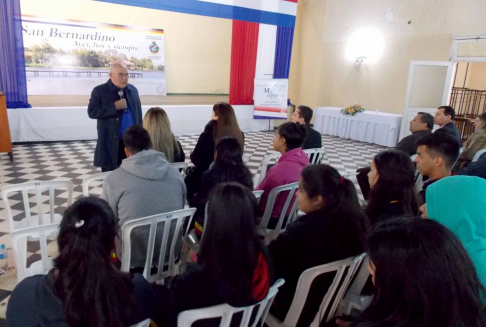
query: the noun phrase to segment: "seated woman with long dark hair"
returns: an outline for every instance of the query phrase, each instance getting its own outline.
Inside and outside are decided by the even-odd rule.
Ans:
[[[400,215],[417,216],[418,212],[418,202],[414,184],[415,168],[409,156],[404,152],[397,150],[387,150],[377,154],[374,158],[371,164],[371,171],[367,174],[371,188],[368,201],[366,208],[366,213],[372,225],[380,221]]]
[[[237,182],[248,188],[249,190],[253,190],[253,186],[252,175],[250,171],[244,164],[242,159],[243,151],[237,139],[233,137],[224,137],[217,142],[215,153],[215,161],[213,166],[203,174],[200,191],[195,195],[193,205],[197,207],[195,218],[195,222],[196,234],[201,235],[204,223],[204,210],[210,194],[212,190],[217,184],[227,182]]]
[[[167,114],[164,109],[157,107],[153,107],[148,110],[143,119],[143,127],[148,131],[153,144],[153,149],[160,152],[164,153],[168,162],[170,163],[177,162],[185,162],[185,155],[182,147],[179,141],[177,141],[172,132],[170,122]]]
[[[267,250],[258,237],[256,229],[256,199],[248,188],[234,182],[220,184],[215,187],[209,202],[207,219],[204,230],[197,262],[189,265],[186,272],[173,278],[171,290],[172,294],[173,312],[174,316],[185,310],[207,307],[219,304],[226,303],[236,307],[251,305],[265,298],[273,281],[271,261],[268,259]]]
[[[229,136],[235,137],[243,150],[244,146],[244,135],[240,129],[233,107],[224,101],[214,104],[210,121],[206,126],[203,133],[201,134],[193,151],[190,156],[191,162],[194,164],[194,168],[185,180],[187,191],[187,198],[190,202],[194,194],[198,192],[201,184],[201,179],[204,172],[208,170],[214,159],[214,151],[215,145],[222,137]]]
[[[54,261],[54,268],[46,275],[37,275],[24,279],[14,290],[8,304],[7,317],[9,326],[20,326],[24,327],[35,326],[92,326],[96,327],[113,326],[129,326],[151,317],[155,297],[149,283],[139,274],[130,275],[119,271],[113,264],[111,259],[119,229],[115,216],[107,202],[98,198],[89,197],[79,199],[65,211],[58,236],[59,255]]]
[[[324,164],[307,166],[302,172],[297,193],[298,208],[306,214],[290,224],[269,247],[275,266],[275,277],[285,279],[285,284],[280,288],[271,310],[274,315],[283,321],[292,302],[300,275],[307,269],[360,254],[364,252],[366,235],[368,228],[368,220],[359,202],[354,184],[340,175],[333,167]],[[333,276],[327,276],[319,281],[315,288],[319,290],[316,294],[311,289],[310,304],[306,306],[299,320],[298,326],[309,326],[313,320],[325,293],[332,282]]]
[[[373,232],[368,241],[368,254],[371,262],[368,268],[373,276],[376,292],[371,304],[351,326],[361,327],[368,326],[434,326],[447,327],[486,326],[486,311],[481,299],[486,293],[479,280],[472,262],[462,244],[450,230],[435,221],[424,219],[399,218],[380,223]],[[350,325],[341,322],[341,326]]]

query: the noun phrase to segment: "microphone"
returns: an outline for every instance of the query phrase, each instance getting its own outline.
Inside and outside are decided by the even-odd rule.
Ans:
[[[124,95],[123,90],[119,90],[118,93],[119,97],[120,95],[120,100],[124,100]],[[128,112],[127,111],[126,107],[125,106],[124,113]]]

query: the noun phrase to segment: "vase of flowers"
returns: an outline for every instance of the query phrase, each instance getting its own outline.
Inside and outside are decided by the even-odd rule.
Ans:
[[[359,104],[355,104],[346,107],[341,110],[341,113],[344,115],[349,115],[353,116],[358,113],[365,111],[365,109]]]

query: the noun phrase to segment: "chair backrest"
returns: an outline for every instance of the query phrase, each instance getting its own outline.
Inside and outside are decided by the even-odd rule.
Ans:
[[[254,185],[255,187],[259,185],[265,176],[268,170],[268,166],[271,164],[276,164],[280,157],[282,156],[281,153],[272,153],[265,156],[262,162],[261,167],[260,175],[254,179]],[[325,153],[325,149],[321,148],[315,148],[303,150],[309,158],[310,164],[320,164],[324,157]]]
[[[311,148],[313,149],[309,149],[303,150],[307,155],[309,158],[310,164],[320,164],[322,161],[324,157],[325,153],[325,149],[323,148]]]
[[[349,284],[366,254],[361,255],[337,261],[308,269],[302,273],[299,279],[294,297],[290,308],[283,323],[284,326],[296,326],[313,282],[317,277],[325,273],[336,272],[334,279],[323,299],[311,327],[318,327],[321,321],[327,322],[334,317],[335,312],[345,293],[348,288]]]
[[[52,257],[48,256],[47,240],[48,236],[52,236],[58,233],[59,227],[59,223],[45,225],[26,228],[15,231],[10,234],[17,272],[17,284],[24,279],[24,278],[38,274],[46,274],[52,267]],[[27,268],[27,242],[29,238],[36,238],[40,244],[40,248],[41,260],[33,263]]]
[[[276,164],[278,160],[282,155],[281,153],[273,153],[266,155],[263,160],[261,166],[260,175],[254,179],[254,187],[257,187],[261,182],[264,178],[267,172],[269,164]]]
[[[179,243],[178,239],[181,234],[181,229],[186,221],[190,222],[197,208],[189,208],[161,214],[158,214],[129,221],[123,224],[122,229],[122,242],[123,244],[121,264],[121,271],[128,272],[130,268],[131,252],[131,235],[134,228],[145,226],[149,226],[150,228],[147,247],[147,251],[143,275],[149,282],[157,281],[177,274],[182,260],[182,242],[187,235],[190,224],[187,222],[187,227]],[[160,245],[155,243],[158,223],[164,223],[163,233]],[[157,270],[156,274],[151,273],[152,264],[154,256],[155,249],[159,251]],[[169,233],[173,221],[177,222],[169,245]],[[165,262],[167,249],[169,249],[169,262]]]
[[[270,191],[267,201],[264,213],[261,220],[259,227],[262,230],[267,230],[264,243],[269,244],[273,240],[277,238],[281,231],[283,229],[294,220],[297,215],[297,202],[294,195],[299,186],[298,182],[288,184],[277,187]],[[272,230],[268,230],[267,229],[278,195],[283,196],[282,192],[288,192],[286,200],[279,217],[276,227]],[[287,216],[288,218],[284,227],[284,221]],[[289,207],[291,208],[289,212]]]
[[[356,268],[356,272],[353,279],[351,280],[350,285],[343,299],[339,305],[336,313],[339,317],[339,315],[351,315],[351,309],[357,309],[362,312],[366,307],[364,306],[364,302],[369,300],[373,296],[362,296],[361,294],[363,289],[369,278],[370,274],[368,270],[369,256],[365,255],[361,263],[361,265]]]
[[[417,168],[415,171],[415,178],[414,176],[415,184],[415,191],[418,193],[422,190],[424,182],[423,179],[423,177]],[[412,164],[417,156],[417,154],[415,154],[409,157],[412,162]],[[415,162],[414,165],[415,167]]]
[[[454,163],[451,168],[452,172],[454,170],[455,166],[459,160],[460,156],[464,150],[464,147],[461,147],[459,150],[459,155],[456,159]]]
[[[67,207],[72,204],[73,190],[73,183],[70,181],[35,181],[19,184],[6,186],[1,189],[1,193],[5,206],[10,226],[10,232],[20,229],[59,222],[61,219],[61,215],[55,213],[55,209],[60,206],[55,206],[55,200],[56,196],[55,191],[68,191]],[[10,196],[20,192],[24,209],[25,218],[20,221],[14,221],[14,219],[9,200]],[[29,198],[29,194],[35,193],[35,202],[37,210],[37,215],[32,215]],[[48,191],[49,197],[48,211],[43,203],[43,193]]]
[[[184,177],[185,175],[188,167],[188,163],[184,162],[174,162],[169,164],[171,165],[171,166],[179,170]]]
[[[248,154],[243,154],[242,159],[243,163],[246,165],[249,161],[251,156]]]
[[[477,151],[474,156],[472,160],[472,162],[474,162],[478,161],[481,155],[485,153],[486,153],[486,149],[482,149],[482,150]]]
[[[358,180],[357,179],[358,173],[349,173],[351,174],[346,174],[342,176],[347,179],[352,181],[353,183]]]
[[[265,192],[262,190],[256,190],[258,191],[254,191],[252,192],[256,199],[257,199],[257,203],[259,203],[260,200],[262,195]]]
[[[136,324],[129,326],[132,327],[148,327],[150,326],[150,322],[151,322],[150,318],[148,318]]]
[[[112,171],[107,171],[109,172],[104,172],[100,173],[84,178],[82,182],[82,188],[83,196],[87,198],[90,194],[89,193],[89,185],[94,182],[98,182],[101,181],[101,188],[103,188],[103,183],[105,179],[111,172]]]
[[[190,310],[181,312],[178,316],[178,320],[177,327],[190,327],[198,320],[214,318],[222,318],[219,327],[229,327],[234,314],[241,312],[243,313],[239,327],[246,327],[251,326],[252,327],[259,326],[261,321],[265,320],[271,305],[278,291],[278,288],[284,284],[284,280],[279,278],[269,290],[267,296],[261,301],[253,305],[245,307],[232,307],[227,304],[218,305],[206,308]],[[258,310],[253,321],[250,325],[251,316],[256,307]]]

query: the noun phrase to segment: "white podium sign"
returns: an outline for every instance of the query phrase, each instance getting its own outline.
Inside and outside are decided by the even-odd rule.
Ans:
[[[288,79],[281,79],[259,80],[255,79],[254,84],[254,119],[287,119],[287,112],[288,104],[287,106],[288,86]]]

